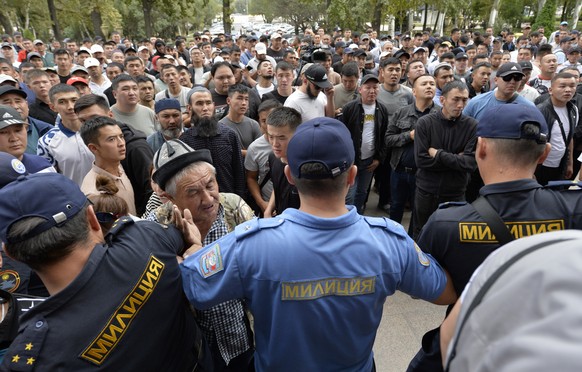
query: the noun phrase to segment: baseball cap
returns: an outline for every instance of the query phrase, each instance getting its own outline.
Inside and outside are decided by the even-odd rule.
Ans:
[[[332,87],[332,84],[329,82],[326,69],[322,65],[314,64],[308,68],[305,72],[305,78],[319,87],[323,89]]]
[[[172,140],[166,141],[154,155],[153,162],[154,168],[156,169],[152,176],[153,180],[163,189],[165,189],[166,184],[175,174],[189,165],[196,162],[203,161],[212,164],[212,159],[210,151],[206,149],[195,150],[181,141],[173,138]]]
[[[87,53],[91,55],[92,54],[90,49],[86,47],[80,47],[78,52],[77,53],[78,56],[80,53]]]
[[[99,53],[103,53],[104,51],[103,47],[101,45],[97,44],[93,44],[90,49],[92,54]]]
[[[407,56],[405,57],[410,58],[410,54],[403,49],[401,49],[393,53],[393,57],[398,58],[399,58],[403,56]]]
[[[289,142],[287,152],[287,160],[292,174],[295,178],[314,179],[323,179],[336,177],[350,168],[354,161],[355,156],[355,152],[350,133],[346,126],[338,120],[325,117],[321,117],[309,120],[299,126],[294,135]],[[318,174],[301,174],[301,166],[307,163],[320,163],[326,168],[325,172]]]
[[[346,46],[346,43],[342,41],[337,41],[335,44],[335,48],[342,48]]]
[[[17,86],[14,84],[18,84],[18,82],[12,76],[5,74],[0,74],[0,85],[1,85],[7,82],[10,82],[12,86]]]
[[[445,68],[452,69],[452,65],[446,62],[439,62],[435,67],[433,72],[433,76],[436,76],[438,70],[442,68]]]
[[[24,164],[12,155],[8,153],[4,152],[0,152],[0,188],[1,188],[17,179],[20,176],[28,174],[24,165]]]
[[[367,63],[369,62],[373,62],[374,60],[374,56],[369,52],[366,53],[366,58],[365,62]]]
[[[271,35],[270,39],[275,39],[282,38],[282,35],[276,32],[275,32]]]
[[[426,53],[427,51],[427,49],[423,47],[417,47],[413,50],[413,54],[417,54],[415,53],[420,52]]]
[[[177,99],[169,98],[165,98],[155,102],[155,110],[154,110],[156,114],[160,112],[168,109],[172,109],[181,110],[180,104],[178,100]]]
[[[12,48],[12,44],[8,42],[3,42],[0,44],[0,48],[9,47],[7,48]]]
[[[6,86],[0,86],[0,97],[1,97],[5,94],[11,93],[19,95],[23,98],[27,98],[27,93],[24,91],[16,87],[8,85],[4,85]]]
[[[44,45],[44,42],[42,40],[38,39],[36,39],[35,41],[34,39],[33,45],[42,44]]]
[[[255,47],[255,50],[257,55],[262,54],[266,54],[267,50],[267,48],[265,44],[263,43],[257,43]]]
[[[352,49],[348,47],[344,48],[344,54],[352,54],[354,53],[353,49]]]
[[[572,47],[568,52],[568,54],[578,53],[582,53],[582,49],[580,47],[576,46],[577,47]]]
[[[160,39],[157,39],[154,44],[155,47],[161,46],[165,46],[166,45],[164,41]]]
[[[387,56],[390,56],[391,54],[391,53],[387,51],[383,51],[380,55],[379,58],[381,59]]]
[[[513,74],[519,74],[523,76],[524,76],[521,66],[517,63],[511,62],[507,62],[499,67],[496,74],[497,77],[502,77]]]
[[[568,22],[567,21],[563,21],[559,24],[562,26],[565,26],[563,25],[567,26],[568,24]]]
[[[257,36],[253,35],[249,36],[245,39],[248,41],[257,41],[259,40]]]
[[[88,82],[86,79],[79,77],[72,77],[67,80],[66,84],[71,86],[77,83],[82,83],[88,86]]]
[[[76,72],[81,71],[87,74],[88,74],[88,72],[86,68],[82,66],[78,65],[74,65],[71,69],[70,73],[73,74]]]
[[[29,61],[33,58],[35,57],[43,59],[42,58],[42,57],[39,53],[35,52],[30,52],[32,53],[28,53],[27,58],[28,62]]]
[[[373,80],[374,81],[378,83],[379,83],[379,80],[377,76],[373,74],[367,74],[361,79],[361,83],[359,84],[363,85],[369,81]]]
[[[134,51],[132,52],[137,53],[137,50],[132,46],[129,47],[124,50],[124,54],[126,54],[131,51]]]
[[[140,46],[137,51],[138,52],[140,52],[144,50],[148,50],[149,51],[148,47],[146,46]]]
[[[90,57],[84,60],[84,67],[87,68],[92,67],[96,67],[100,66],[100,62],[95,58]]]
[[[476,133],[477,137],[508,139],[534,139],[538,144],[546,143],[548,131],[548,127],[545,118],[535,106],[524,105],[522,104],[512,103],[497,106],[487,109],[478,124]],[[540,129],[540,133],[537,134],[527,133],[522,130],[523,124],[532,123],[537,125]]]
[[[467,54],[463,52],[460,52],[455,55],[455,60],[468,59],[468,55]]]
[[[358,49],[355,49],[353,53],[354,57],[366,56],[366,52],[362,49],[356,48]]]
[[[6,105],[0,105],[0,129],[3,129],[11,125],[20,124],[28,124],[22,118],[20,114],[15,109],[10,106]]]
[[[15,181],[0,189],[0,240],[6,243],[16,243],[33,237],[55,226],[62,226],[83,209],[87,202],[87,198],[76,183],[59,173],[47,172],[21,176]],[[12,225],[20,220],[29,217],[40,217],[46,221],[16,239],[8,239],[7,236]],[[51,198],[46,198],[46,190],[51,190]]]
[[[41,69],[46,72],[51,72],[55,74],[58,74],[57,67],[53,66],[48,66],[46,67],[42,67]]]
[[[360,40],[368,39],[369,40],[370,38],[368,34],[362,34],[360,38]]]
[[[531,62],[527,61],[520,61],[518,63],[522,69],[522,71],[529,70],[533,70],[533,67]]]

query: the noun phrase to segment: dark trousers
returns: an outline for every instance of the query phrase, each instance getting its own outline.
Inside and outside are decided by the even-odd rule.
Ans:
[[[230,360],[228,366],[227,366],[218,349],[218,345],[216,344],[211,348],[214,362],[214,371],[217,372],[221,371],[224,372],[254,372],[254,349],[250,349],[234,358],[235,359]]]
[[[419,188],[416,189],[413,211],[413,239],[417,240],[422,229],[434,211],[438,208],[439,204],[450,201],[464,201],[465,199],[464,193],[456,196],[442,196],[426,192]]]
[[[390,184],[391,168],[389,164],[389,160],[390,159],[386,160],[377,167],[375,173],[375,180],[379,195],[378,206],[380,208],[389,203],[391,198],[390,191]]]
[[[396,169],[392,170],[391,179],[390,178],[391,194],[390,219],[391,219],[401,224],[405,208],[406,202],[409,202],[411,209],[414,210],[414,199],[416,184],[415,170],[410,168],[399,167]],[[413,227],[413,218],[411,218],[408,231],[409,235],[412,235]]]

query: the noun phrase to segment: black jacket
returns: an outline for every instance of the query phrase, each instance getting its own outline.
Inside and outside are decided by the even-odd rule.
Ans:
[[[426,192],[443,197],[456,197],[464,195],[470,173],[477,169],[475,158],[476,136],[477,121],[470,117],[462,115],[454,120],[448,120],[443,116],[442,111],[421,117],[416,124],[414,146],[416,163],[418,170],[416,174],[416,186]],[[430,156],[428,151],[431,147],[439,150],[434,158]]]
[[[551,99],[547,99],[536,106],[540,111],[546,120],[548,127],[548,143],[550,143],[551,134],[553,125],[557,124],[558,116],[555,110]],[[568,113],[569,121],[568,123],[562,123],[564,126],[569,125],[569,132],[567,136],[565,146],[568,147],[568,145],[571,141],[577,128],[578,120],[578,110],[575,104],[570,101],[566,105]],[[565,167],[569,156],[569,152],[567,148],[561,162],[560,167]]]
[[[342,112],[343,114],[340,119],[350,131],[355,151],[356,166],[361,159],[361,154],[362,136],[365,113],[362,104],[361,99],[356,99],[344,105]],[[384,144],[384,138],[388,123],[389,114],[387,108],[380,102],[376,100],[375,115],[374,120],[375,124],[374,133],[374,145],[375,149],[374,158],[383,163],[386,156],[386,147]]]
[[[147,143],[145,134],[139,131],[132,129],[128,125],[119,123],[124,135],[126,146],[126,157],[121,163],[133,187],[137,216],[141,216],[144,213],[147,202],[152,193],[150,181],[150,170],[153,159],[153,152],[151,148]]]

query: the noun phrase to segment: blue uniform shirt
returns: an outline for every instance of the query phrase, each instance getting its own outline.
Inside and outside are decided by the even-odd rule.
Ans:
[[[331,219],[318,218],[295,209],[288,209],[278,217],[271,219],[255,219],[238,226],[235,231],[187,258],[182,267],[185,291],[189,299],[196,308],[206,308],[233,298],[246,298],[255,318],[256,346],[255,364],[257,371],[337,370],[370,371],[372,367],[372,348],[386,297],[398,290],[429,300],[434,300],[443,292],[446,282],[445,274],[430,256],[424,254],[407,235],[402,226],[388,219],[361,217],[351,205],[348,213]]]

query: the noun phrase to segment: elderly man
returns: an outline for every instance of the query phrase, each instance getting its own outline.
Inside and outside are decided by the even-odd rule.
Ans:
[[[105,239],[93,207],[75,183],[58,173],[39,173],[20,177],[0,190],[0,237],[7,255],[31,267],[39,276],[51,296],[28,311],[20,319],[20,329],[3,360],[2,370],[15,370],[24,368],[48,370],[88,370],[98,368],[117,370],[144,370],[191,371],[200,364],[205,369],[211,367],[206,344],[188,305],[183,299],[182,284],[176,258],[187,247],[179,231],[172,227],[164,228],[148,221],[135,221],[128,217],[120,219]],[[51,190],[51,195],[47,198],[47,190]],[[155,331],[150,327],[156,325]]]
[[[172,215],[173,204],[182,211],[186,209],[191,210],[193,222],[199,230],[204,244],[210,244],[234,229],[236,225],[251,219],[254,213],[238,195],[227,193],[220,193],[210,151],[206,149],[194,150],[179,140],[170,140],[164,144],[154,156],[154,165],[156,169],[152,178],[163,191],[162,195],[170,201],[157,209],[149,218],[166,224]],[[252,359],[252,340],[249,336],[251,332],[245,317],[244,305],[241,300],[232,300],[203,311],[197,310],[197,317],[212,351],[216,371],[247,371]]]
[[[147,141],[154,152],[158,151],[160,148],[166,141],[179,138],[183,131],[183,125],[180,102],[176,99],[172,98],[166,98],[155,102],[155,109],[156,117],[161,127],[159,130],[147,137]]]

